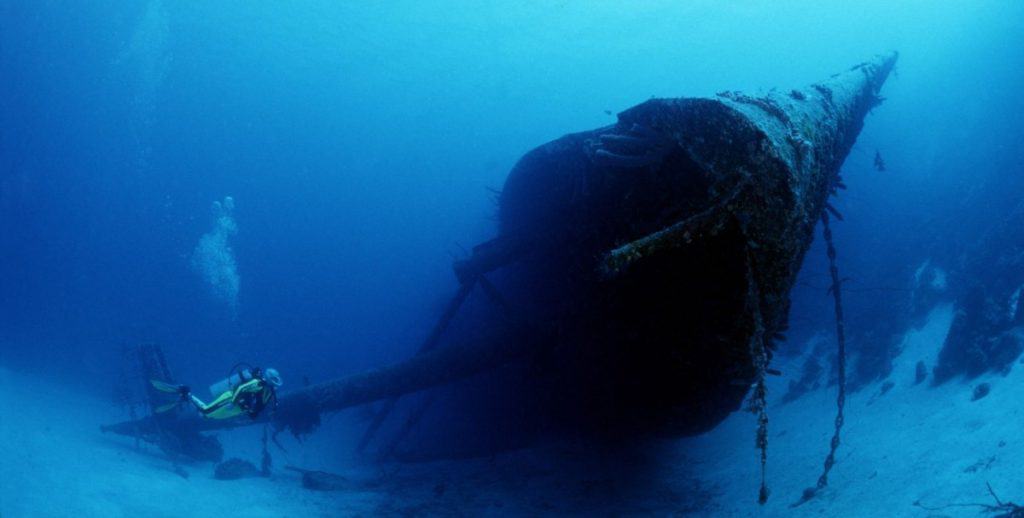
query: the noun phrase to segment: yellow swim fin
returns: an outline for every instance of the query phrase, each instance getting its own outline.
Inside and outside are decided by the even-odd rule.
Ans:
[[[151,379],[150,381],[154,388],[160,391],[170,393],[174,393],[176,394],[180,392],[181,387],[177,385],[172,384],[157,380]]]
[[[163,413],[173,409],[177,407],[183,401],[179,400],[155,408],[153,413]]]

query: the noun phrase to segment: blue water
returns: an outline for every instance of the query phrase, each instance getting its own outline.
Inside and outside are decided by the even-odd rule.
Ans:
[[[143,1],[47,2],[0,0],[0,367],[101,398],[109,393],[125,344],[160,343],[180,379],[219,380],[237,361],[276,366],[295,387],[384,365],[412,355],[455,289],[451,261],[496,233],[494,193],[523,152],[562,135],[614,123],[616,113],[652,97],[708,96],[720,91],[802,86],[888,50],[899,50],[900,60],[843,169],[848,189],[834,202],[846,219],[834,228],[847,290],[844,294],[853,356],[876,354],[877,336],[904,333],[907,323],[891,316],[908,304],[909,278],[929,258],[954,270],[965,249],[1018,203],[1022,189],[1024,74],[1020,57],[1024,4],[1013,0],[982,2],[882,1],[596,2],[201,2]],[[809,337],[834,330],[824,249],[816,239],[792,294],[791,332],[779,355],[798,356]],[[884,379],[886,369],[866,369],[862,379]],[[885,172],[871,167],[876,150],[885,158]]]

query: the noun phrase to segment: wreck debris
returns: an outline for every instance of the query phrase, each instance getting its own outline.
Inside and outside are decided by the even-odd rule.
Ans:
[[[1001,501],[992,488],[990,484],[986,481],[986,486],[996,505],[976,503],[950,504],[933,507],[924,505],[918,500],[913,503],[914,506],[927,511],[940,511],[952,508],[960,508],[971,507],[980,508],[987,513],[999,513],[992,518],[1024,518],[1024,507],[1009,501],[1005,502]]]
[[[886,166],[883,158],[878,150],[876,150],[873,161],[873,166],[877,171],[882,172],[886,171]]]
[[[989,383],[981,383],[973,388],[972,394],[971,401],[976,401],[981,399],[987,396],[991,392],[991,387]]]
[[[246,478],[254,478],[267,476],[251,462],[238,458],[230,458],[216,465],[214,472],[214,478],[220,480],[236,480]]]
[[[218,462],[223,458],[223,447],[215,437],[201,434],[199,430],[178,419],[173,413],[155,413],[155,409],[166,402],[161,393],[157,392],[148,381],[152,379],[169,380],[174,379],[169,369],[161,347],[155,344],[143,344],[126,351],[125,358],[136,375],[129,377],[141,390],[150,412],[148,416],[138,419],[133,408],[129,409],[132,420],[127,422],[130,426],[101,427],[101,432],[111,432],[130,436],[155,445],[171,459],[173,471],[187,479],[187,475],[179,464],[179,459],[183,457],[195,460]]]
[[[287,466],[284,468],[301,474],[303,487],[307,489],[318,491],[342,491],[351,490],[361,485],[351,481],[343,476],[321,471],[304,469],[292,466]]]
[[[885,395],[889,391],[896,386],[894,382],[890,380],[886,380],[880,388],[879,396]]]

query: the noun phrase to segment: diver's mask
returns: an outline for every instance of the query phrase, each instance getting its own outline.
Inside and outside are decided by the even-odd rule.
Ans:
[[[284,383],[279,373],[276,369],[271,368],[267,368],[263,373],[263,378],[268,382],[276,387],[279,387]]]

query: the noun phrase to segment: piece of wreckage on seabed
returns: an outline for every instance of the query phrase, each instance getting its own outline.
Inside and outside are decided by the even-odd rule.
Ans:
[[[758,446],[766,447],[763,381],[775,342],[786,329],[790,291],[818,221],[823,220],[835,287],[840,284],[827,221],[839,216],[827,199],[844,187],[838,171],[861,130],[865,116],[880,103],[879,91],[897,59],[895,53],[872,59],[806,88],[752,95],[729,91],[710,98],[651,99],[622,112],[614,125],[565,136],[530,151],[513,167],[499,196],[499,237],[474,248],[471,256],[454,264],[459,289],[415,356],[393,365],[312,385],[280,395],[278,412],[264,418],[299,435],[314,430],[322,414],[382,400],[358,448],[362,451],[389,422],[393,433],[381,449],[384,456],[407,459],[485,455],[555,437],[613,434],[620,438],[691,435],[709,430],[742,405],[749,392],[759,419]],[[249,424],[187,418],[178,425],[198,431]],[[106,430],[131,436],[152,417],[108,426]],[[400,396],[425,390],[417,404],[398,406]],[[409,407],[406,420],[387,419],[395,409]],[[841,318],[840,289],[834,289],[837,316]]]
[[[122,406],[132,419],[133,426],[128,434],[136,439],[135,447],[140,448],[140,440],[156,446],[170,458],[174,471],[184,477],[188,476],[178,462],[185,459],[197,461],[220,462],[224,455],[223,447],[216,437],[204,434],[179,418],[172,412],[158,412],[159,408],[166,403],[166,394],[158,393],[149,380],[174,380],[161,348],[153,344],[145,344],[134,347],[122,347],[122,369],[114,389],[114,401]],[[149,416],[141,420],[137,417],[144,411]]]
[[[198,462],[211,462],[216,464],[212,478],[223,480],[270,476],[273,462],[269,447],[272,442],[283,452],[287,452],[277,439],[277,430],[271,436],[268,424],[263,430],[261,466],[257,467],[251,462],[238,458],[223,459],[224,451],[220,442],[215,436],[203,433],[188,419],[183,419],[181,414],[194,413],[193,405],[183,404],[179,394],[172,395],[158,389],[158,385],[174,385],[175,379],[168,366],[162,348],[155,344],[144,344],[134,347],[122,347],[122,369],[114,388],[114,401],[125,409],[135,426],[132,430],[120,430],[105,426],[101,427],[102,432],[113,431],[120,434],[135,436],[135,449],[141,449],[141,441],[153,444],[168,456],[173,471],[184,478],[189,476],[182,464]],[[326,491],[346,490],[361,487],[360,483],[329,473],[286,466],[286,469],[301,472],[303,486],[311,490]],[[225,380],[211,385],[211,394],[218,395],[232,385],[251,378],[251,367],[245,368],[240,363]],[[147,412],[148,417],[139,420],[139,414]],[[156,385],[152,380],[164,380]],[[250,420],[243,414],[240,419]]]

